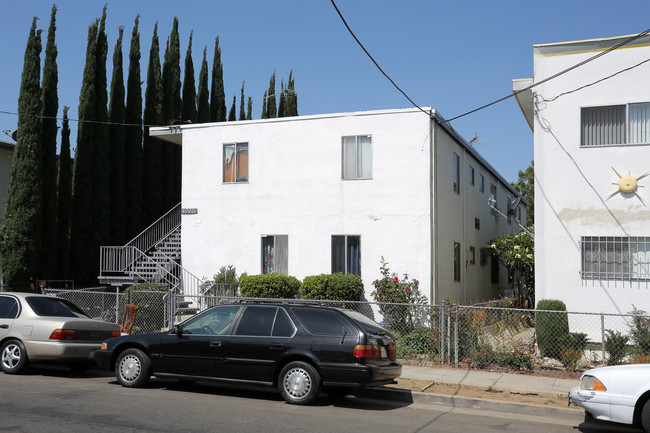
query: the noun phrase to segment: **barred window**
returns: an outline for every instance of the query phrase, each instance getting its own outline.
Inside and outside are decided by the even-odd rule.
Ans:
[[[617,280],[650,280],[650,237],[612,237],[584,236],[581,240],[582,264],[582,279]]]

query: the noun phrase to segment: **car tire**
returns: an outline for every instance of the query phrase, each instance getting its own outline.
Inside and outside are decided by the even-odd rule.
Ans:
[[[321,387],[321,380],[320,375],[316,369],[308,363],[300,361],[296,361],[288,364],[282,369],[278,377],[278,387],[283,398],[290,404],[302,405],[306,405],[311,403],[319,396]]]
[[[648,400],[644,405],[642,410],[641,417],[641,422],[643,429],[646,433],[650,433],[650,400]]]
[[[4,343],[0,349],[0,367],[5,374],[19,374],[25,372],[29,366],[29,362],[26,350],[22,342],[18,340],[9,340]]]
[[[151,360],[144,352],[138,349],[132,348],[123,351],[118,357],[115,367],[115,373],[118,380],[122,386],[129,387],[143,387],[149,382],[151,375]]]

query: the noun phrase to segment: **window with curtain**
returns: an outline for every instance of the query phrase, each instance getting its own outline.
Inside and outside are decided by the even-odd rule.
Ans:
[[[273,235],[269,236],[262,236],[262,273],[265,274],[273,273],[278,274],[288,275],[288,235]]]
[[[360,236],[338,235],[332,235],[332,273],[339,273],[361,275],[360,268]]]
[[[583,236],[581,240],[581,251],[582,259],[581,274],[583,279],[616,280],[650,280],[650,237],[617,237]]]
[[[458,194],[460,194],[460,160],[459,156],[455,153],[453,153],[453,191]]]
[[[224,144],[223,151],[223,183],[243,183],[248,182],[249,178],[248,169],[248,143],[232,143],[228,144]]]
[[[592,107],[581,108],[581,146],[584,147],[631,144],[650,144],[650,103],[633,103],[635,104]]]
[[[372,145],[370,136],[347,136],[342,138],[342,179],[368,179],[372,178]]]

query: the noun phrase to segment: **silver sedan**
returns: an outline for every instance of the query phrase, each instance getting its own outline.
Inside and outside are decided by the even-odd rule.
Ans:
[[[18,374],[27,371],[30,361],[53,360],[62,361],[74,369],[81,369],[88,366],[89,355],[92,351],[97,350],[105,339],[120,335],[120,325],[89,318],[84,312],[72,303],[64,299],[36,294],[9,292],[0,294],[0,368],[6,374]]]

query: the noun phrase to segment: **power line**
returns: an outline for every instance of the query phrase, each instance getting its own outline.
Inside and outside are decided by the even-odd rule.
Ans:
[[[403,94],[410,103],[424,113],[431,117],[430,113],[429,113],[416,104],[383,70],[375,60],[356,36],[348,24],[334,1],[335,0],[331,0],[332,5],[333,5],[342,21],[351,35],[378,69],[393,85],[397,90]]]
[[[72,122],[87,123],[91,123],[107,125],[127,126],[140,127],[138,128],[147,127],[156,127],[161,125],[132,124],[128,123],[119,123],[115,122],[103,121],[80,119],[68,118],[67,120]],[[43,119],[61,120],[63,122],[64,118],[53,116],[48,116],[32,114],[23,114],[19,113],[0,110],[0,114],[3,114],[19,116],[25,116]]]

